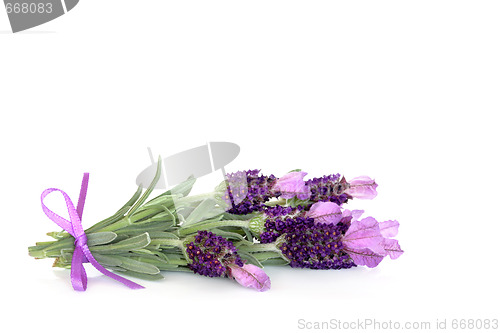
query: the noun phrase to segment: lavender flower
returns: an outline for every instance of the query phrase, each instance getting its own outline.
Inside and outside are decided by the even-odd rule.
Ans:
[[[292,228],[297,224],[311,223],[315,220],[306,217],[307,212],[303,206],[300,205],[296,207],[274,206],[276,207],[266,207],[263,211],[262,215],[253,219],[255,222],[253,230],[259,236],[261,243],[270,243],[276,240],[280,236]]]
[[[228,276],[228,266],[237,267],[242,267],[244,264],[242,260],[237,253],[237,250],[230,241],[209,231],[203,230],[199,230],[192,243],[187,244],[186,248],[186,252],[191,262],[187,266],[197,274],[211,277]]]
[[[283,254],[290,262],[290,266],[315,269],[334,269],[349,268],[356,265],[344,250],[341,238],[349,226],[351,216],[342,216],[339,205],[331,202],[322,202],[313,205],[308,212],[303,206],[291,207],[276,206],[265,210],[260,222],[264,221],[260,236],[261,243],[269,243],[277,241]]]
[[[266,209],[261,217],[254,218],[250,224],[251,230],[256,233],[260,233],[260,243],[270,243],[275,242],[292,267],[297,267],[317,269],[333,269],[348,268],[358,265],[373,267],[377,266],[386,255],[395,260],[403,253],[397,240],[390,238],[396,236],[399,223],[395,221],[378,222],[371,216],[358,221],[363,211],[356,210],[352,211],[344,209],[332,202],[320,202],[313,205],[309,211],[300,206],[294,208],[278,206]]]
[[[300,171],[291,172],[278,179],[273,175],[267,176],[259,175],[260,170],[249,170],[227,174],[227,180],[228,188],[223,195],[223,199],[230,208],[228,212],[233,214],[242,215],[264,210],[266,202],[273,198],[291,199],[296,197],[299,200],[303,200],[305,205],[310,205],[317,202],[332,202],[340,206],[341,205],[354,197],[363,198],[373,198],[376,194],[376,188],[377,184],[369,178],[364,176],[356,178],[349,183],[339,174],[333,174],[304,181],[303,178],[308,173]]]
[[[347,199],[352,199],[352,196],[345,192],[348,186],[347,182],[346,182],[344,177],[340,178],[340,174],[333,174],[331,175],[325,176],[318,178],[314,178],[307,181],[304,183],[310,188],[311,194],[309,200],[312,202],[333,202],[339,205],[341,205],[349,200]]]
[[[350,268],[356,266],[354,262],[349,255],[345,252],[342,238],[348,228],[348,224],[340,223],[336,225],[321,223],[315,224],[311,221],[296,225],[287,232],[284,237],[284,241],[279,247],[282,252],[290,261],[290,266],[294,267],[316,269],[335,269]]]
[[[234,173],[226,174],[228,187],[223,197],[224,201],[231,207],[228,212],[233,214],[242,215],[261,210],[263,207],[265,202],[269,201],[272,197],[276,197],[282,194],[278,191],[272,190],[277,180],[274,175],[267,176],[259,175],[260,170],[250,170],[246,171],[241,171]]]
[[[320,202],[312,205],[308,211],[306,206],[299,205],[296,207],[284,206],[266,207],[263,211],[262,215],[253,219],[254,224],[251,224],[254,232],[259,235],[261,243],[270,243],[274,241],[281,235],[290,231],[297,225],[325,223],[328,224],[336,224],[342,222],[346,223],[351,217],[342,213],[340,206],[332,202]]]

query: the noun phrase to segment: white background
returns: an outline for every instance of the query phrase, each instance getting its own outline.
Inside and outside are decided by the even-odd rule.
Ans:
[[[452,319],[491,319],[499,317],[498,257],[499,205],[498,121],[500,81],[500,4],[496,1],[168,1],[82,0],[69,14],[23,33],[12,34],[5,11],[0,10],[0,93],[2,162],[1,223],[0,239],[2,304],[0,327],[16,330],[92,332],[99,331],[222,331],[245,332],[300,331],[298,321],[362,320],[428,322],[447,319],[448,330]],[[364,209],[379,220],[396,219],[401,223],[399,241],[406,253],[397,260],[386,259],[375,269],[358,268],[344,271],[311,271],[279,267],[265,269],[273,281],[271,290],[262,294],[246,289],[227,279],[211,279],[187,273],[166,273],[163,282],[142,282],[146,289],[133,291],[89,268],[89,287],[85,293],[72,291],[68,271],[51,268],[51,261],[29,258],[26,247],[49,239],[44,232],[59,230],[41,211],[40,194],[47,187],[63,188],[76,202],[83,172],[90,172],[90,183],[83,221],[85,228],[115,212],[135,190],[135,176],[149,164],[148,147],[164,157],[212,141],[230,141],[241,145],[240,156],[225,168],[229,172],[255,167],[278,176],[299,167],[313,176],[339,172],[350,178],[367,173],[379,183],[379,195],[374,201],[351,201],[347,208]],[[63,205],[56,199],[50,201],[51,208]]]

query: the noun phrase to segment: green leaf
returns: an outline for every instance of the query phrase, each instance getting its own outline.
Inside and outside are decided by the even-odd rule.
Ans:
[[[89,247],[92,246],[106,244],[111,242],[116,239],[117,235],[116,233],[112,232],[95,232],[97,233],[93,233],[87,234],[87,244]]]
[[[209,198],[200,202],[196,207],[187,217],[183,225],[185,226],[209,219],[219,215],[225,211],[221,207],[217,206],[215,199]]]
[[[130,210],[127,215],[129,216],[133,215],[136,210],[144,203],[156,185],[161,175],[161,169],[162,161],[160,156],[158,160],[156,173],[151,183],[147,189]]]
[[[177,219],[173,212],[175,211],[175,207],[170,207],[170,208],[165,205],[161,204],[154,204],[156,205],[151,205],[146,208],[148,209],[142,209],[134,214],[134,218],[133,219],[134,223],[139,223],[143,220],[149,220],[153,218],[161,216],[167,220],[171,220],[175,223]]]
[[[119,214],[124,210],[131,207],[135,204],[134,203],[139,199],[140,195],[141,197],[142,189],[140,185],[134,194],[131,199],[120,208],[115,215]]]
[[[262,262],[263,265],[268,266],[274,265],[277,266],[284,266],[289,264],[288,262],[282,259],[278,258],[272,258],[274,259],[269,259]]]
[[[122,252],[127,252],[129,251],[146,247],[151,241],[149,234],[146,232],[137,236],[131,237],[116,243],[112,244],[96,246],[89,247],[92,253],[98,252],[109,254],[114,254]]]
[[[61,249],[60,252],[60,257],[63,262],[66,262],[71,263],[74,250],[75,249],[66,248],[68,249]]]
[[[113,270],[118,270],[121,275],[125,275],[145,280],[153,281],[160,280],[164,278],[162,274],[161,273],[153,274],[149,274],[139,273],[134,271],[124,270],[122,268],[118,269],[112,267]]]
[[[173,222],[169,221],[163,221],[159,220],[161,221],[153,221],[148,223],[136,225],[133,224],[117,231],[116,232],[118,235],[141,232],[142,233],[152,231],[161,231],[168,230],[173,226]]]
[[[119,266],[122,264],[122,260],[118,256],[106,255],[95,253],[93,255],[94,257],[101,265],[106,266]]]
[[[249,220],[256,216],[260,216],[261,214],[260,212],[256,212],[244,215],[237,215],[226,212],[224,212],[223,215],[222,214],[224,220]]]
[[[238,255],[244,260],[246,260],[248,264],[252,264],[261,268],[263,268],[263,266],[257,258],[249,253],[241,251],[238,251]]]
[[[197,179],[191,176],[187,180],[177,185],[171,189],[163,193],[149,201],[143,206],[147,206],[158,203],[165,199],[175,201],[176,198],[185,197],[189,194],[193,186]]]
[[[171,192],[168,194],[180,194],[184,197],[188,196],[188,195],[191,191],[193,186],[196,181],[196,177],[190,176],[187,180],[177,185],[169,191],[166,193]]]
[[[61,239],[68,236],[68,233],[63,230],[62,231],[54,232],[48,232],[47,235],[57,240]]]
[[[134,272],[152,275],[157,274],[161,271],[154,265],[126,257],[119,257],[122,262],[119,266],[128,270]]]
[[[281,255],[279,253],[275,252],[256,252],[258,253],[253,253],[253,256],[258,260],[261,262],[263,262],[270,259],[278,259],[276,258],[282,259]]]
[[[163,271],[167,271],[182,272],[188,272],[192,273],[193,272],[190,268],[183,266],[178,266],[176,267],[166,268],[162,268]]]
[[[288,200],[288,205],[292,207],[297,207],[298,205],[307,206],[310,204],[310,201],[306,199],[307,200],[301,200],[296,197],[291,198],[293,199]]]
[[[219,229],[211,229],[210,231],[214,233],[219,236],[232,240],[240,240],[239,244],[250,245],[254,244],[251,242],[246,239],[242,235],[237,233]]]
[[[152,240],[156,238],[175,239],[179,239],[179,237],[175,234],[170,232],[152,231],[153,232],[149,232],[150,236],[150,237]]]

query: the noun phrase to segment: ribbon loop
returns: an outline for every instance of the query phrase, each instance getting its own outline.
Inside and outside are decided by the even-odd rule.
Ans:
[[[78,204],[76,210],[73,203],[69,197],[64,191],[54,188],[49,188],[42,192],[41,199],[42,209],[47,216],[54,222],[70,234],[75,238],[75,248],[73,254],[71,268],[71,278],[73,289],[80,291],[85,291],[87,287],[87,277],[86,272],[83,266],[83,262],[90,262],[99,272],[120,282],[133,289],[139,289],[144,287],[107,270],[96,261],[89,249],[87,243],[87,237],[82,226],[81,221],[88,186],[89,174],[84,172]],[[70,219],[69,221],[55,213],[46,207],[43,201],[46,196],[55,191],[62,193],[66,203]]]

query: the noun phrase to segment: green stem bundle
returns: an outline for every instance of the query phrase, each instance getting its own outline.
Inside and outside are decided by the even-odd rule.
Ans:
[[[286,259],[269,244],[254,244],[254,239],[249,227],[251,216],[236,216],[226,213],[224,205],[219,199],[222,195],[218,189],[211,193],[188,196],[195,182],[195,178],[190,178],[168,191],[146,202],[160,177],[161,159],[159,159],[157,172],[152,182],[143,194],[140,187],[128,201],[113,215],[86,229],[87,243],[95,259],[104,267],[124,274],[145,279],[162,279],[161,271],[188,271],[189,258],[186,253],[185,247],[199,230],[209,230],[232,241],[238,246],[241,257],[251,263],[262,267],[262,263],[271,264],[287,264]],[[70,268],[74,247],[74,238],[65,231],[47,233],[56,240],[47,242],[39,242],[28,248],[30,256],[37,258],[55,258],[54,267]]]

